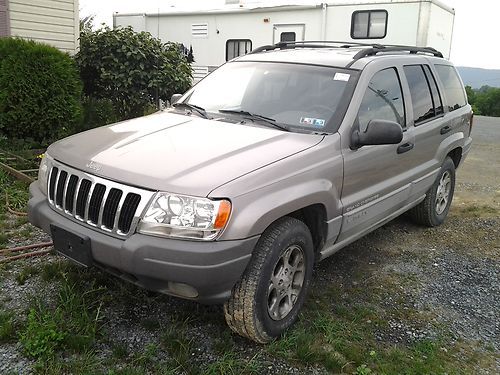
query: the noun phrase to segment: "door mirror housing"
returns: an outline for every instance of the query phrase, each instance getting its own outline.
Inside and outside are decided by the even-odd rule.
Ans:
[[[403,130],[400,124],[392,121],[374,119],[369,122],[365,131],[363,133],[356,129],[352,134],[352,148],[356,149],[366,145],[376,145],[397,144],[401,142],[403,138]]]
[[[171,96],[170,105],[172,105],[177,102],[178,102],[178,101],[182,96],[182,94],[174,94]]]

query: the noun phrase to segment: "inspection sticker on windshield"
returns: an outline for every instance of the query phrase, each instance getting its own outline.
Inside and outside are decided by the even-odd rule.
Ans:
[[[323,119],[311,118],[305,117],[301,117],[300,122],[301,124],[310,125],[318,127],[324,127],[325,123],[325,120]]]
[[[337,72],[334,77],[334,80],[341,81],[348,81],[350,77],[350,74],[345,73],[341,73]]]

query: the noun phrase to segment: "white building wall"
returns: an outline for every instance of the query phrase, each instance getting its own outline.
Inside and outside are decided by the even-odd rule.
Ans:
[[[53,46],[65,52],[72,54],[76,53],[78,48],[79,28],[79,15],[78,0],[9,0],[10,35],[16,36],[48,44]]]

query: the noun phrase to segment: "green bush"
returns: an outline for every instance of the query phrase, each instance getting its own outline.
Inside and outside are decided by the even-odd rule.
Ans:
[[[190,65],[181,50],[181,46],[173,43],[162,44],[160,40],[152,37],[149,33],[144,32],[136,33],[130,28],[113,29],[105,28],[95,31],[82,31],[80,39],[80,50],[76,57],[77,62],[84,85],[84,91],[87,96],[98,99],[106,99],[111,101],[117,114],[120,119],[125,119],[142,116],[157,99],[167,100],[175,93],[182,93],[190,87],[192,75]]]
[[[50,46],[20,39],[0,38],[0,133],[8,138],[30,138],[41,144],[46,144],[53,140],[60,138],[73,132],[81,121],[82,111],[80,100],[81,96],[82,86],[75,63],[70,56]]]
[[[85,96],[83,100],[83,107],[84,117],[82,126],[77,130],[82,131],[105,125],[113,123],[119,121],[119,118],[114,108],[113,103],[110,99],[106,98],[96,98]]]

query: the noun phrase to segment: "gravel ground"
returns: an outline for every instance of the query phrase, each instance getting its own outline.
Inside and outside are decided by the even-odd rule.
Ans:
[[[476,167],[491,150],[490,144],[482,147],[480,142],[462,169],[458,171],[455,202],[445,224],[437,228],[422,228],[411,223],[404,215],[337,253],[317,266],[313,286],[314,291],[320,291],[327,286],[336,285],[339,292],[333,303],[348,306],[354,303],[369,304],[388,316],[386,325],[376,330],[376,339],[385,344],[407,344],[422,339],[435,339],[445,334],[454,342],[465,342],[475,347],[480,354],[488,353],[493,360],[493,367],[477,368],[477,373],[488,374],[500,373],[500,256],[499,179],[491,176],[497,173],[499,149],[497,144],[487,179],[482,179]],[[112,281],[109,290],[110,296],[117,295],[116,299],[105,305],[103,310],[105,337],[94,350],[102,360],[110,360],[114,348],[119,345],[125,348],[128,356],[142,352],[151,344],[157,345],[161,340],[159,332],[170,325],[185,321],[185,332],[193,341],[192,360],[198,363],[212,363],[220,357],[215,349],[229,335],[219,306],[205,306],[140,290],[108,276]],[[50,299],[57,295],[57,283],[46,283],[38,276],[31,277],[21,286],[15,279],[26,265],[38,267],[45,263],[59,261],[59,256],[49,255],[16,262],[0,271],[0,306],[23,317],[32,297],[43,295]],[[230,334],[232,345],[231,350],[250,362],[252,358],[263,364],[262,373],[321,374],[327,371],[321,366],[295,364],[269,355],[258,346]],[[30,374],[33,364],[22,353],[18,344],[0,343],[0,374],[9,373]],[[9,247],[45,240],[47,236],[34,227],[30,238],[20,238],[8,243]],[[156,354],[158,361],[167,360],[169,355],[162,351]],[[162,329],[149,329],[147,322],[157,324]],[[494,210],[483,212],[485,204]],[[307,303],[315,303],[311,297]]]

